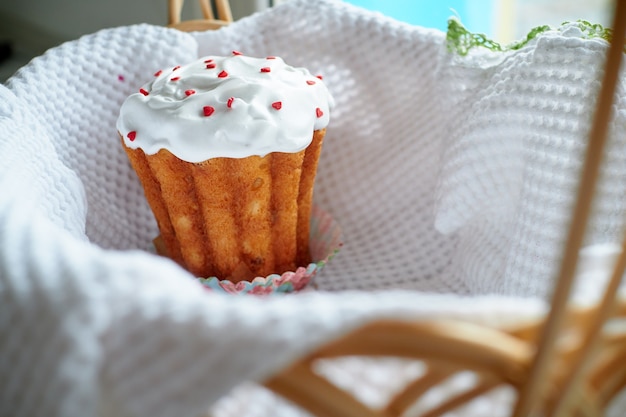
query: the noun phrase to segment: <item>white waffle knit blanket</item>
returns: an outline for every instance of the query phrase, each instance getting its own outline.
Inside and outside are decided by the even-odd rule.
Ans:
[[[216,31],[190,34],[144,24],[105,30],[59,46],[32,61],[0,88],[0,416],[198,416],[239,384],[233,403],[220,402],[214,412],[219,416],[299,414],[280,402],[267,409],[258,408],[265,393],[242,382],[260,380],[329,339],[373,318],[452,317],[499,327],[541,314],[556,270],[590,120],[607,43],[583,37],[575,26],[542,34],[519,51],[498,53],[477,51],[464,58],[446,50],[444,33],[403,24],[332,0],[294,0]],[[316,201],[343,226],[345,247],[316,280],[320,290],[285,296],[225,296],[206,292],[181,267],[146,252],[157,229],[138,182],[119,143],[114,124],[122,101],[161,68],[176,65],[206,54],[229,54],[235,49],[254,56],[280,55],[289,63],[322,74],[336,101],[316,184]],[[613,134],[626,128],[626,101],[620,84],[602,186],[588,243],[612,242],[619,236],[626,207],[626,136]],[[484,409],[462,415],[485,415]]]

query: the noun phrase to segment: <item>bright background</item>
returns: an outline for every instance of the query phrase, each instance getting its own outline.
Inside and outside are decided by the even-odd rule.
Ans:
[[[0,0],[0,83],[4,81],[31,58],[60,43],[103,28],[144,22],[165,26],[167,17],[167,0]],[[583,19],[607,25],[611,16],[610,0],[342,0],[414,25],[434,28],[445,31],[448,18],[456,13],[469,31],[483,33],[502,44],[522,38],[534,27],[545,24],[555,26],[567,20]],[[273,5],[290,0],[229,0],[235,18],[240,18]],[[202,15],[196,0],[186,0],[183,19],[198,18]]]
[[[547,24],[557,26],[563,22],[583,19],[606,25],[610,24],[610,0],[604,0],[344,0],[355,5],[380,12],[395,19],[416,25],[439,29],[445,32],[447,19],[453,15],[457,15],[468,30],[485,34],[498,42],[507,43],[522,38],[534,27]]]
[[[473,31],[478,31],[488,34],[494,34],[496,29],[494,24],[496,15],[500,14],[499,7],[505,1],[491,0],[448,0],[444,1],[422,0],[345,0],[349,3],[372,10],[378,11],[388,16],[416,25],[435,28],[445,31],[448,18],[453,15],[459,15],[466,26],[471,26]]]

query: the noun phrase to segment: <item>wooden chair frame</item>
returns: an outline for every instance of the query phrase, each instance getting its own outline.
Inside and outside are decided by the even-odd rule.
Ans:
[[[168,0],[168,27],[172,27],[184,31],[190,32],[195,31],[214,30],[225,26],[233,21],[229,0],[214,0],[216,11],[217,11],[218,19],[215,18],[212,5],[210,0],[198,0],[203,14],[203,19],[181,21],[181,16],[184,0]]]

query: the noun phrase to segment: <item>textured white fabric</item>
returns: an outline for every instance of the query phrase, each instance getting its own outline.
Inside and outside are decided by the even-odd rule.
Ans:
[[[477,52],[462,58],[446,51],[444,33],[407,25],[331,0],[295,0],[215,32],[188,34],[165,28],[141,25],[104,30],[50,50],[21,69],[0,92],[0,416],[197,416],[240,383],[260,380],[321,343],[376,317],[448,317],[499,326],[541,315],[558,259],[598,83],[596,74],[607,46],[602,41],[581,39],[574,29],[546,33],[519,51],[504,54]],[[182,268],[145,252],[157,230],[137,179],[127,161],[114,128],[120,102],[160,68],[177,65],[204,54],[228,54],[235,49],[255,56],[280,55],[289,63],[322,74],[337,103],[328,132],[316,187],[316,202],[335,217],[345,232],[344,248],[318,278],[320,291],[264,298],[209,295]],[[613,242],[620,233],[625,206],[626,137],[614,133],[625,128],[626,104],[620,84],[603,187],[588,243]],[[215,406],[217,416],[300,414],[282,402],[255,386],[245,385]],[[462,415],[481,415],[508,395],[498,393]],[[367,390],[367,377],[352,378]],[[251,398],[268,408],[248,406]]]

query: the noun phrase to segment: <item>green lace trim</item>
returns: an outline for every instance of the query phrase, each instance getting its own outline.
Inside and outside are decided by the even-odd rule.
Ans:
[[[483,34],[469,32],[456,17],[448,19],[448,26],[446,39],[448,50],[463,56],[467,55],[470,50],[477,47],[485,48],[494,51],[510,51],[520,49],[526,45],[533,39],[542,33],[554,29],[547,25],[544,25],[533,28],[524,39],[503,45],[488,38]],[[612,30],[599,24],[593,24],[584,20],[579,20],[574,23],[576,23],[586,39],[600,38],[610,42],[612,38]],[[571,23],[569,22],[564,22],[561,27]]]

